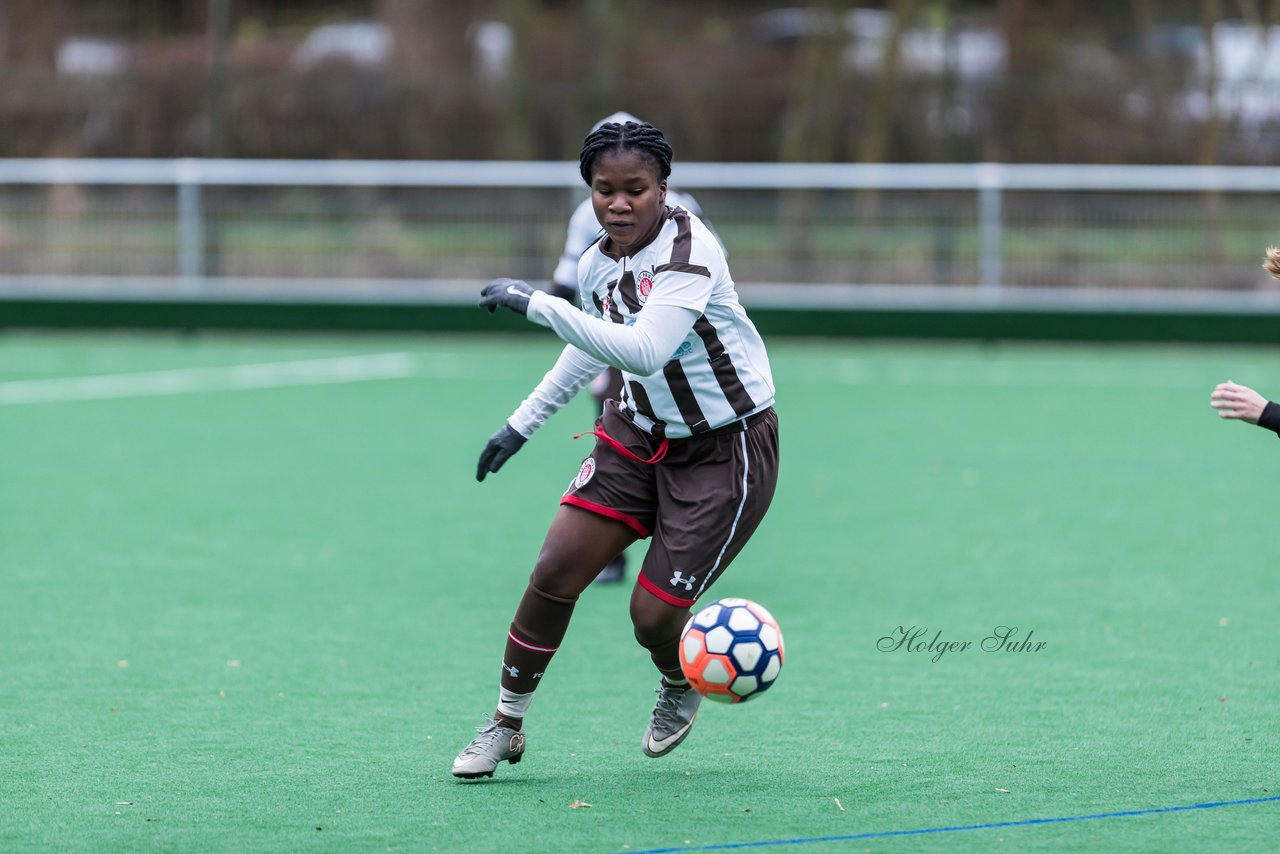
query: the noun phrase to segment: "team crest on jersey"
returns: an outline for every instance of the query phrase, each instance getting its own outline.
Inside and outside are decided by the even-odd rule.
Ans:
[[[596,464],[593,457],[588,457],[583,462],[577,475],[574,480],[574,487],[581,488],[587,484],[593,476],[596,470]]]
[[[636,289],[638,300],[642,305],[645,303],[653,288],[654,284],[652,271],[641,271],[638,275]]]
[[[606,317],[609,315],[611,306],[611,300],[609,296],[605,295],[602,300],[601,305],[601,314]]]

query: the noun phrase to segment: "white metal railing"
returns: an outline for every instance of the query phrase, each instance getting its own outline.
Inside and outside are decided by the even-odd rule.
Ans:
[[[671,185],[690,190],[780,194],[795,191],[831,193],[868,191],[972,194],[977,253],[976,273],[969,287],[986,303],[1001,301],[1009,284],[1005,271],[1006,199],[1013,193],[1036,192],[1070,194],[1218,194],[1230,197],[1255,197],[1280,190],[1280,167],[1240,167],[966,164],[917,164],[677,163],[674,168]],[[209,292],[202,284],[213,279],[204,268],[207,188],[390,188],[503,190],[510,189],[551,190],[566,195],[584,192],[576,163],[553,161],[385,161],[0,159],[0,194],[7,186],[172,187],[176,239],[174,271],[185,293]],[[0,271],[0,282],[38,281],[40,277]],[[711,210],[711,216],[724,232],[732,218]],[[81,278],[103,283],[102,274],[81,274]],[[1262,301],[1271,301],[1276,295],[1260,286]],[[1162,284],[1157,275],[1148,290],[1160,291]],[[826,285],[877,284],[827,281]],[[1275,222],[1256,224],[1260,234]],[[505,216],[500,208],[492,212],[495,219]]]
[[[690,188],[791,189],[976,189],[986,186],[1011,190],[1203,191],[1272,192],[1280,190],[1280,167],[1034,164],[707,163],[674,163],[671,182]],[[576,161],[407,161],[184,159],[18,159],[0,159],[0,184],[92,184],[334,186],[563,187],[578,187],[582,184]]]

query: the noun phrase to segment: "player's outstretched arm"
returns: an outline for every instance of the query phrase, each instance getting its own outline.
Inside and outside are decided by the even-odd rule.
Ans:
[[[482,482],[489,473],[496,473],[526,442],[527,438],[518,433],[508,424],[504,424],[502,428],[490,437],[479,457],[476,476],[477,480]]]
[[[1280,433],[1280,405],[1269,401],[1253,389],[1230,380],[1216,386],[1211,394],[1211,406],[1217,410],[1220,418],[1240,420]]]

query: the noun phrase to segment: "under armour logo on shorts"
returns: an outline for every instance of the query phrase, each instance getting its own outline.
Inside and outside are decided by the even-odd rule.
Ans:
[[[669,582],[672,587],[677,586],[681,584],[685,584],[686,590],[691,591],[696,580],[696,576],[691,576],[685,580],[681,571],[676,571],[673,575]]]

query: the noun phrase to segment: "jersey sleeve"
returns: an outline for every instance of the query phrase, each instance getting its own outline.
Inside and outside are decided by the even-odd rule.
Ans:
[[[530,299],[528,319],[549,327],[563,340],[605,364],[639,376],[650,376],[667,363],[692,329],[701,311],[674,304],[655,304],[653,300],[637,314],[634,324],[616,324],[588,313],[542,292],[535,292]]]
[[[1257,423],[1257,425],[1265,429],[1273,431],[1280,435],[1280,405],[1274,402],[1268,401],[1265,405]]]

